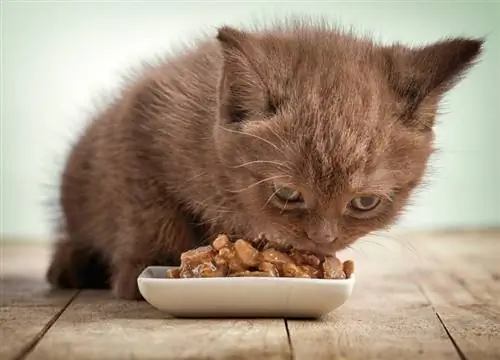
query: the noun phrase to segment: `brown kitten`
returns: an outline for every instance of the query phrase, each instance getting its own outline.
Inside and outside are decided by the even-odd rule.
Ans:
[[[111,287],[118,298],[139,298],[136,278],[146,266],[157,264],[178,264],[179,254],[223,230],[236,236],[253,237],[264,231],[272,239],[325,254],[334,253],[366,234],[393,224],[415,187],[420,183],[433,148],[433,125],[439,101],[474,62],[481,50],[482,40],[460,38],[445,40],[425,47],[409,48],[402,45],[384,46],[325,27],[297,23],[260,32],[245,32],[226,27],[220,28],[216,39],[209,39],[158,66],[148,68],[123,91],[120,98],[90,124],[71,152],[62,177],[61,203],[64,216],[63,232],[46,277],[54,285],[64,287]]]

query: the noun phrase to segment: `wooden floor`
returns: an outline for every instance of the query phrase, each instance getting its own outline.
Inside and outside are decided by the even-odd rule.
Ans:
[[[43,281],[43,273],[48,262],[49,248],[38,245],[2,245],[1,253],[0,359],[187,359],[464,359],[477,360],[500,359],[500,231],[402,234],[366,239],[357,245],[355,250],[343,253],[343,258],[353,258],[357,263],[357,282],[352,298],[343,306],[323,319],[312,321],[296,321],[280,319],[233,320],[186,320],[170,318],[145,303],[114,300],[107,292],[91,291],[50,291]]]

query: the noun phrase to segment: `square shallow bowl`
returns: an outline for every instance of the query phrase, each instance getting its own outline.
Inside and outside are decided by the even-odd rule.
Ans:
[[[320,317],[330,312],[345,303],[351,294],[355,282],[354,275],[349,279],[342,280],[295,278],[250,277],[204,278],[172,279],[165,277],[169,267],[152,266],[145,269],[137,279],[139,290],[145,300],[155,307],[173,316],[180,317],[270,317],[315,318]]]

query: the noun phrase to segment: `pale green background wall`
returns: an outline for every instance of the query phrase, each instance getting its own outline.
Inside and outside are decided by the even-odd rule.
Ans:
[[[211,26],[225,23],[234,24],[277,14],[281,16],[291,12],[298,14],[319,14],[366,31],[371,31],[384,41],[398,40],[413,43],[432,41],[446,35],[487,36],[486,52],[482,62],[446,99],[437,133],[441,151],[435,159],[433,176],[399,226],[412,228],[500,226],[500,102],[499,85],[500,43],[497,28],[500,21],[500,4],[491,2],[363,2],[291,1],[272,4],[268,2],[196,2],[166,1],[161,5],[145,2],[125,5],[90,2],[68,2],[64,4],[52,2],[2,1],[3,30],[2,43],[2,162],[1,177],[2,235],[47,237],[50,229],[49,224],[50,213],[41,205],[54,194],[59,167],[69,142],[87,118],[93,99],[98,99],[98,91],[112,89],[125,66],[195,35],[200,28],[210,30]]]

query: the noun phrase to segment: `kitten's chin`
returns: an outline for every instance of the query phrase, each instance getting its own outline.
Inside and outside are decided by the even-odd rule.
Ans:
[[[312,242],[307,242],[309,243],[302,243],[295,246],[298,250],[311,252],[317,255],[322,256],[334,256],[337,252],[341,250],[341,249],[338,245],[334,243],[328,244],[316,244]]]
[[[271,233],[267,233],[268,239],[284,246],[290,246],[300,251],[304,251],[313,253],[319,256],[333,256],[339,251],[345,248],[342,244],[336,241],[328,244],[318,244],[312,241],[305,239],[301,239],[295,240],[291,238],[287,241],[282,239],[288,238],[282,234],[280,234],[277,236],[268,235]]]
[[[287,242],[286,244],[291,246],[296,249],[300,251],[304,251],[313,253],[319,256],[333,256],[339,251],[344,248],[337,243],[323,244],[318,244],[311,241],[299,241],[295,242]]]

